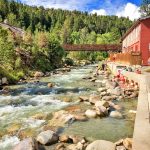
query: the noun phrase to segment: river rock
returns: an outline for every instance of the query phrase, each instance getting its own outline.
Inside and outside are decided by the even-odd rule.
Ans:
[[[54,113],[53,118],[49,121],[49,125],[52,126],[63,126],[68,123],[72,123],[75,119],[74,115],[70,114],[66,111],[65,110],[61,110],[59,111]]]
[[[91,82],[94,82],[98,79],[95,78],[90,79]]]
[[[109,102],[110,107],[114,108],[116,110],[121,110],[121,106],[117,105],[112,102]]]
[[[65,150],[65,145],[62,143],[58,144],[55,148],[55,150]]]
[[[84,140],[85,142],[85,139],[81,137],[74,135],[70,135],[69,138],[70,139],[73,141],[73,144],[78,144],[76,143],[80,142]]]
[[[121,87],[117,86],[119,87],[116,87],[116,88],[112,90],[112,94],[119,96],[123,94],[122,93]]]
[[[97,140],[87,146],[86,150],[115,150],[115,144],[111,142],[103,140]]]
[[[89,101],[91,104],[95,104],[96,102],[100,100],[100,96],[96,95],[90,95]]]
[[[109,103],[106,101],[102,101],[104,100],[100,101],[97,101],[95,104],[96,107],[103,106],[107,108],[108,106],[109,108]]]
[[[123,140],[123,144],[124,146],[127,150],[131,150],[132,148],[132,138],[127,138]]]
[[[97,114],[94,110],[90,110],[90,109],[86,111],[85,114],[88,118],[94,118],[98,115]]]
[[[69,140],[69,136],[67,135],[60,135],[59,137],[59,141],[62,142],[67,143]]]
[[[118,105],[114,105],[113,108],[117,110],[121,110],[121,106]]]
[[[123,145],[123,139],[118,140],[120,141],[115,142],[116,147],[117,146],[119,146]]]
[[[38,143],[32,138],[28,138],[26,139],[25,139],[18,144],[12,149],[14,150],[39,150],[38,145]]]
[[[54,84],[53,83],[49,83],[47,84],[48,88],[50,88],[54,87]]]
[[[82,114],[77,115],[76,113],[74,116],[74,118],[78,121],[87,121],[88,120],[87,117]]]
[[[8,83],[8,81],[6,77],[3,77],[1,80],[2,85],[7,85]]]
[[[108,90],[105,88],[98,88],[97,91],[99,92],[103,92]]]
[[[107,89],[114,89],[112,82],[108,80],[107,79],[105,84]]]
[[[107,111],[106,107],[102,106],[98,106],[97,108],[96,106],[96,113],[101,117],[109,115],[108,114],[108,109]]]
[[[116,150],[125,150],[127,149],[123,146],[116,146]]]
[[[138,112],[135,110],[129,110],[129,113],[136,114]]]
[[[107,96],[108,95],[106,91],[102,92],[101,91],[100,96]]]
[[[68,148],[65,150],[78,150],[76,146],[76,144],[72,144],[66,147]]]
[[[117,118],[122,118],[123,117],[121,113],[117,111],[111,111],[110,113],[110,117]]]
[[[80,101],[88,101],[89,99],[89,97],[85,96],[81,96],[79,97]]]
[[[50,130],[46,130],[48,131],[44,131],[40,133],[37,137],[37,141],[42,144],[44,145],[47,144],[52,144],[57,142],[59,138],[57,134],[54,132]]]
[[[39,77],[43,77],[44,75],[44,73],[39,71],[36,71],[34,75],[35,78]]]
[[[45,120],[47,116],[47,114],[39,113],[34,115],[31,117],[34,119],[42,120]]]
[[[111,96],[103,96],[102,99],[104,101],[109,101],[113,100],[113,97]]]

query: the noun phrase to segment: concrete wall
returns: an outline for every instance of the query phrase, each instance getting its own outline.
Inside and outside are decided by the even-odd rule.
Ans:
[[[133,80],[139,83],[140,87],[139,95],[138,100],[137,111],[134,128],[133,139],[133,146],[132,150],[150,150],[150,77],[149,75],[137,74],[133,72],[126,72],[126,71],[122,73],[131,80]],[[113,63],[109,63],[108,65],[112,72],[115,74],[117,73],[116,65],[117,67],[117,65]]]

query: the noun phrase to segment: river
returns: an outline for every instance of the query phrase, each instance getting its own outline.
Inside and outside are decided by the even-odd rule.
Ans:
[[[91,71],[95,70],[95,65],[87,65],[89,66],[80,67],[73,69],[69,72],[62,74],[57,74],[47,77],[41,78],[39,82],[31,82],[10,86],[11,92],[9,96],[0,95],[0,150],[9,150],[16,144],[20,141],[19,137],[19,133],[22,131],[26,132],[30,135],[36,136],[37,133],[41,131],[41,127],[46,124],[51,117],[51,113],[61,109],[65,109],[70,106],[74,105],[86,110],[88,105],[78,103],[78,96],[85,95],[96,94],[99,87],[99,83],[94,83],[87,80],[81,78],[92,75]],[[129,109],[136,110],[137,100],[129,100],[120,102],[116,101],[114,102],[122,107],[123,119],[117,119],[108,117],[100,119],[91,119],[86,122],[76,122],[70,125],[63,129],[64,133],[84,136],[91,140],[100,139],[112,141],[116,141],[122,138],[128,137],[132,137],[135,116],[129,113]],[[37,114],[45,114],[49,116],[42,120],[40,119],[35,119],[31,117]],[[48,88],[47,85],[50,81],[56,85],[52,88]],[[15,133],[11,132],[11,128],[17,128],[18,126],[19,130]],[[99,77],[99,80],[103,80],[103,77]],[[70,102],[64,102],[68,100]]]

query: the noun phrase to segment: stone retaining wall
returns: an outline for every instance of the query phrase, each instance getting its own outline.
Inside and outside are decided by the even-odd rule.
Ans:
[[[140,88],[138,100],[137,110],[135,122],[134,128],[133,139],[133,149],[131,150],[150,150],[150,75],[137,74],[133,72],[129,72],[125,71],[123,72],[124,76],[125,76],[129,78],[129,80],[133,80],[139,84],[140,86]],[[117,73],[117,67],[116,69],[117,64],[111,63],[108,64],[108,65],[114,75],[115,74]]]

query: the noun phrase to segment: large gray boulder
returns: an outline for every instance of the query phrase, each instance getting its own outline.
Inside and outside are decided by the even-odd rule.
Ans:
[[[12,149],[15,150],[39,150],[38,145],[39,144],[35,141],[36,140],[32,138],[28,138],[26,139],[25,139],[18,144]]]
[[[86,150],[115,150],[115,144],[111,142],[103,140],[97,140],[87,146]]]
[[[54,132],[50,130],[46,130],[48,131],[41,132],[37,137],[37,141],[42,144],[44,145],[47,144],[51,144],[56,143],[59,139],[58,135]]]

